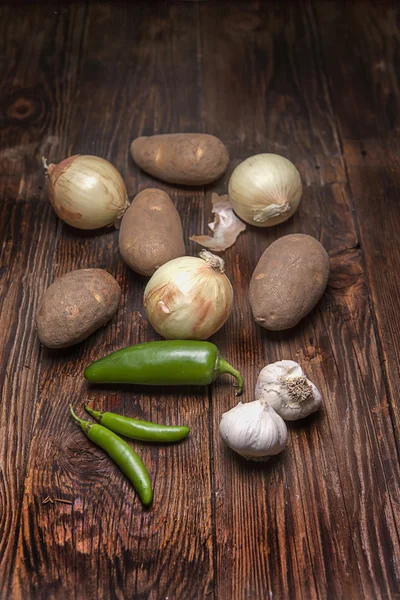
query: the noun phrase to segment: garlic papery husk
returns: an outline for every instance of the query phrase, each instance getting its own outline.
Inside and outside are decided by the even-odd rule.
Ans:
[[[282,156],[274,154],[259,154],[250,157],[238,165],[232,173],[229,183],[229,198],[235,212],[241,219],[250,224],[260,227],[266,227],[278,224],[290,218],[296,210],[299,204],[302,192],[302,186],[299,172],[291,162]]]
[[[213,206],[212,211],[215,215],[214,222],[208,225],[213,232],[215,236],[203,235],[196,235],[189,238],[191,240],[215,252],[223,251],[234,244],[239,234],[246,229],[246,225],[235,215],[227,194],[220,197],[217,193],[212,193],[212,202]]]
[[[284,419],[290,421],[303,418],[316,411],[320,406],[322,402],[322,398],[320,392],[312,382],[306,378],[302,369],[298,363],[290,360],[282,360],[277,362],[270,364],[263,368],[259,375],[256,386],[255,392],[256,398],[267,403]]]
[[[123,180],[120,174],[112,164],[106,160],[96,156],[84,155],[74,155],[57,164],[47,165],[46,159],[42,158],[48,179],[48,188],[51,203],[58,217],[68,224],[78,229],[89,230],[101,228],[112,224],[122,217],[129,204],[126,188]]]
[[[229,280],[224,272],[224,260],[203,249],[199,258],[186,256],[174,259],[159,267],[149,281],[144,292],[144,306],[149,320],[154,329],[166,339],[188,339],[205,340],[218,330],[227,320],[232,309],[233,301],[233,291]]]
[[[280,453],[285,447],[287,443],[287,428],[283,419],[265,402],[258,400],[248,403],[240,403],[234,408],[223,414],[220,424],[220,435],[224,442],[233,450],[245,458],[260,461],[265,461],[271,456]]]

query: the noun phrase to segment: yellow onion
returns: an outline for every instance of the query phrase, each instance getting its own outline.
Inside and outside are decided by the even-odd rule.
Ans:
[[[174,259],[159,267],[147,284],[144,294],[144,305],[149,321],[156,331],[166,339],[188,339],[205,340],[222,327],[231,313],[233,302],[233,292],[231,284],[224,272],[224,260],[203,249],[199,258],[186,256]]]
[[[295,166],[287,159],[279,155],[266,153],[252,156],[245,160],[236,167],[231,176],[229,183],[229,198],[232,206],[237,215],[245,222],[260,227],[266,227],[275,225],[287,220],[293,215],[299,204],[302,192],[302,186],[299,173]]]
[[[122,217],[129,204],[127,193],[124,182],[120,174],[112,164],[106,160],[96,156],[86,155],[74,155],[57,164],[47,165],[45,158],[43,162],[48,176],[48,188],[51,203],[58,217],[70,225],[78,229],[91,230],[110,225]]]

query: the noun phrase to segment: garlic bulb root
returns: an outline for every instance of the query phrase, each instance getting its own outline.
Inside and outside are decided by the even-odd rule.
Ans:
[[[279,155],[267,153],[252,156],[240,163],[233,172],[229,182],[229,199],[236,214],[245,222],[260,227],[266,227],[278,224],[290,218],[297,209],[301,198],[302,190],[301,178],[297,169],[290,161]]]
[[[296,407],[306,401],[312,399],[313,393],[313,387],[309,381],[305,376],[301,376],[285,378],[281,376],[280,380],[286,387],[287,393],[293,400],[288,404],[292,407]]]
[[[220,435],[223,441],[233,450],[245,458],[258,461],[266,461],[271,456],[278,454],[287,446],[287,427],[282,418],[264,401],[257,400],[249,403],[240,403],[235,407],[223,414],[220,424]]]
[[[300,365],[294,361],[288,360],[282,360],[268,365],[262,369],[259,375],[256,386],[255,393],[256,398],[266,402],[285,420],[295,420],[303,418],[316,411],[320,406],[322,402],[321,394],[314,384],[306,377]]]

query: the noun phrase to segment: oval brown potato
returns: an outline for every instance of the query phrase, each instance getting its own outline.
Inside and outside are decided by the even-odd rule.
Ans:
[[[122,219],[119,236],[119,246],[121,254],[126,263],[135,271],[143,275],[150,276],[163,264],[175,258],[186,255],[181,221],[178,213],[168,194],[161,190],[151,188],[142,191],[134,199]]]
[[[308,235],[298,234],[284,236],[273,243],[265,250],[256,267],[251,280],[249,289],[250,301],[254,318],[259,325],[270,330],[284,330],[293,327],[312,310],[323,294],[327,284],[329,273],[329,256],[319,241]]]
[[[120,298],[121,292],[119,284],[106,270],[93,268],[76,270],[68,273],[55,281],[45,292],[40,303],[36,318],[38,336],[41,343],[50,348],[61,348],[71,346],[85,339],[98,328],[106,324],[116,312]]]
[[[170,183],[189,185],[205,185],[217,179],[224,173],[229,161],[229,155],[224,143],[213,135],[198,133],[186,133],[184,134],[167,134],[136,138],[131,145],[131,153],[134,161],[145,171],[157,178]]]

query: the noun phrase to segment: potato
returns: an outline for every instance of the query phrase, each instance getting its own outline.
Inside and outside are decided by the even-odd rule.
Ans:
[[[308,235],[300,234],[293,234],[282,237],[270,245],[262,255],[254,271],[249,287],[250,302],[255,320],[261,326],[270,330],[284,330],[293,327],[305,316],[310,312],[320,299],[326,287],[329,273],[329,257],[322,245],[314,238]]]
[[[189,133],[185,134],[172,134],[156,135],[149,137],[140,137],[134,140],[131,145],[131,153],[134,161],[145,171],[157,178],[171,183],[189,185],[203,185],[212,182],[220,177],[227,167],[229,160],[228,152],[224,144],[215,136],[199,133]]]
[[[168,194],[159,189],[149,188],[139,193],[134,199],[123,217],[120,228],[119,241],[120,253],[127,264],[135,271],[143,275],[152,276],[158,267],[175,258],[186,255],[181,221],[178,213]]]
[[[71,346],[85,339],[98,328],[106,324],[116,312],[120,298],[121,292],[119,284],[109,273],[102,269],[79,269],[68,273],[58,279],[45,291],[40,304],[36,318],[38,336],[41,343],[50,348],[61,348]]]

